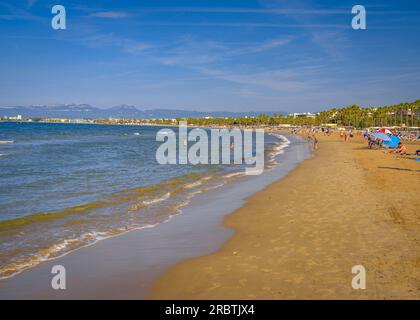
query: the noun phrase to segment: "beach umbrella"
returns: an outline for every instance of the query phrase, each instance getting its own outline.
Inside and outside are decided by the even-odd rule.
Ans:
[[[385,141],[391,141],[391,139],[387,134],[379,132],[375,132],[371,134],[373,136],[378,139]]]
[[[391,148],[397,148],[398,146],[399,141],[400,143],[400,139],[398,137],[391,135],[390,137],[389,135],[390,141],[384,141],[384,147]]]
[[[382,128],[380,129],[376,132],[380,132],[381,133],[394,135],[394,133],[390,130],[387,128]]]

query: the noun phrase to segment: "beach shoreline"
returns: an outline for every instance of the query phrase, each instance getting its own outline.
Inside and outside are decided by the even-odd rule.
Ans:
[[[188,203],[190,198],[199,193],[218,188],[236,179],[244,174],[241,169],[232,167],[228,169],[212,168],[205,171],[203,167],[191,170],[190,174],[184,171],[181,175],[171,175],[154,183],[149,180],[150,184],[144,182],[131,184],[129,188],[123,186],[119,188],[115,187],[103,197],[93,198],[89,201],[74,202],[73,205],[57,207],[51,206],[47,209],[42,207],[31,214],[0,220],[0,234],[10,236],[2,238],[5,250],[0,261],[0,280],[10,278],[43,262],[59,258],[72,252],[91,245],[108,238],[115,237],[130,231],[148,228],[164,222],[180,212],[180,209]],[[267,170],[275,165],[275,159],[290,143],[283,135],[267,133],[266,138],[266,166]],[[83,216],[98,213],[101,209],[103,214],[114,210],[118,215],[112,225],[110,216],[105,222],[108,226],[95,225],[95,219],[83,220]],[[26,242],[30,245],[30,249],[25,252],[16,250],[13,246],[14,240],[18,241],[21,234],[25,234]],[[64,225],[68,234],[62,238],[62,233],[50,233],[51,237],[47,238],[44,234],[52,230],[53,223]],[[133,133],[129,134],[121,127],[124,132],[119,134],[127,139],[129,143],[135,142],[152,135],[146,131],[142,132],[142,138],[130,138]],[[86,192],[83,185],[67,186],[68,190],[75,190],[81,188],[80,193]],[[108,179],[110,185],[117,186],[119,177],[117,175]],[[19,148],[21,139],[18,138],[14,152],[19,156]],[[149,215],[154,212],[158,212],[160,216],[154,219]],[[132,152],[123,157],[125,161],[136,153]],[[16,174],[11,170],[8,175],[13,178]],[[88,175],[99,175],[95,172],[88,171]],[[16,216],[25,210],[16,210]],[[37,228],[37,232],[31,234],[32,228]],[[108,201],[110,196],[115,203],[112,208],[112,201]],[[42,234],[42,240],[37,238],[37,234]],[[34,171],[42,171],[43,168],[35,168]],[[36,205],[45,203],[45,201],[38,201]],[[20,248],[24,248],[24,243],[20,242]],[[57,125],[69,128],[67,124]],[[136,173],[134,168],[130,168],[131,172]],[[7,215],[6,207],[2,209]],[[126,143],[125,148],[130,150]],[[26,128],[32,128],[29,124]],[[152,126],[149,129],[156,130]],[[135,135],[141,135],[135,131]],[[8,211],[14,210],[9,207]],[[164,170],[164,166],[159,167]]]
[[[320,148],[315,153],[315,157],[306,160],[284,178],[275,182],[249,198],[245,205],[224,219],[224,226],[234,230],[234,234],[217,252],[182,262],[171,268],[157,279],[148,298],[153,299],[420,299],[420,202],[418,198],[419,168],[414,160],[386,153],[382,150],[369,150],[361,136],[354,137],[353,142],[343,142],[336,136],[318,135]],[[351,285],[352,269],[354,265],[363,265],[366,270],[367,290],[354,290]],[[410,151],[414,151],[416,146],[411,144]]]
[[[221,224],[223,217],[239,208],[245,203],[245,199],[275,180],[280,179],[309,155],[307,143],[299,137],[290,137],[291,143],[285,152],[278,155],[280,163],[257,177],[244,176],[221,187],[195,196],[188,205],[182,208],[182,214],[173,216],[171,220],[158,226],[137,231],[133,230],[119,236],[102,240],[91,246],[85,247],[59,258],[44,262],[13,277],[0,281],[0,298],[5,299],[122,299],[136,299],[146,297],[152,281],[170,266],[186,259],[216,251],[231,234],[232,230],[224,228]],[[68,273],[68,289],[62,292],[51,291],[51,267],[58,264],[65,266]]]

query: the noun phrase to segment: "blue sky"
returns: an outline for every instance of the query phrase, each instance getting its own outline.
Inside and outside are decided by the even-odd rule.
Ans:
[[[212,111],[220,110],[243,111],[247,110],[314,111],[356,103],[365,106],[383,105],[420,99],[420,1],[414,0],[351,1],[343,0],[294,1],[268,0],[213,1],[195,0],[186,1],[166,0],[128,1],[0,0],[0,106],[67,103],[87,103],[100,107],[109,107],[121,104],[129,104],[145,108],[177,108]],[[356,4],[365,4],[367,12],[367,31],[356,31],[351,28],[351,7]],[[64,5],[67,12],[67,30],[52,30],[51,25],[51,7],[56,4]]]

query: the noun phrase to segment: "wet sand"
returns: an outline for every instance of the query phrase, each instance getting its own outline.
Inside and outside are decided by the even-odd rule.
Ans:
[[[314,157],[305,161],[283,179],[279,180],[248,199],[247,204],[226,218],[224,226],[234,229],[235,233],[216,253],[188,260],[173,267],[155,282],[149,298],[156,299],[364,299],[420,299],[420,162],[385,153],[381,150],[368,150],[361,137],[357,137],[351,142],[343,142],[337,136],[329,137],[319,135],[319,147]],[[366,290],[354,290],[351,285],[352,277],[351,268],[355,265],[363,265],[366,270]],[[419,145],[408,145],[409,152],[420,149]]]

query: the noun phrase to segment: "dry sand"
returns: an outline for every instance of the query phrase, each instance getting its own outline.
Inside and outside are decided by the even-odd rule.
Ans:
[[[235,234],[220,250],[213,254],[188,260],[177,265],[161,276],[156,282],[150,296],[153,299],[364,299],[420,299],[420,162],[387,154],[380,150],[369,150],[360,137],[346,143],[334,137],[319,135],[320,145],[314,157],[305,161],[286,177],[249,198],[246,205],[225,219],[225,226],[235,229]],[[366,268],[366,290],[352,290],[352,266],[360,264]],[[409,146],[409,150],[419,149],[419,145]]]

